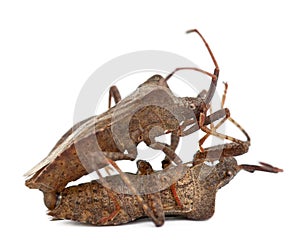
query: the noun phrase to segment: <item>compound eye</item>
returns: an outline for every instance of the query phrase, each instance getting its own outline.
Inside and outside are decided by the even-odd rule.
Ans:
[[[189,107],[190,109],[195,110],[196,109],[196,105],[192,103],[189,105]]]
[[[233,177],[233,172],[231,171],[227,171],[226,173],[226,177],[231,178]]]

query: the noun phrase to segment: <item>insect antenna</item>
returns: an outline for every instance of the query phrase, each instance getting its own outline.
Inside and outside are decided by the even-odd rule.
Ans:
[[[198,34],[204,43],[210,55],[215,66],[214,72],[213,74],[211,73],[198,68],[192,67],[181,67],[177,68],[166,77],[164,81],[165,82],[171,78],[176,72],[183,70],[192,70],[200,72],[209,76],[212,78],[210,86],[206,95],[205,102],[207,104],[210,102],[215,92],[216,87],[217,85],[217,81],[219,76],[219,72],[220,70],[217,62],[207,42],[200,32],[196,29],[193,29],[186,31],[186,33],[190,33],[194,32]]]
[[[252,173],[256,171],[262,171],[272,173],[276,173],[283,172],[283,169],[278,168],[266,163],[260,162],[258,162],[262,165],[253,165],[243,164],[239,165],[240,170],[241,169],[249,172]]]

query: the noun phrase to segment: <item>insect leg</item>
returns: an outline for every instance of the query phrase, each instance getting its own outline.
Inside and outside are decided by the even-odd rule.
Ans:
[[[183,204],[182,204],[180,199],[177,193],[176,188],[176,183],[175,183],[171,185],[170,188],[175,201],[178,206],[182,209],[183,209]]]
[[[225,118],[220,122],[217,124],[217,128],[213,126],[213,122],[210,123],[211,127],[211,130],[215,130],[221,126],[226,120],[226,119],[230,117],[230,114],[228,109],[227,108],[227,113],[225,114]],[[221,109],[223,109],[225,104],[226,96],[228,88],[228,83],[225,83],[224,81],[224,91],[222,96],[221,105]],[[209,136],[209,134],[207,134],[201,138],[199,142],[200,151],[204,151],[203,147],[202,146],[205,141]],[[213,114],[212,114],[209,116],[208,115],[206,119],[210,120],[213,119],[209,117],[211,116],[212,118],[213,116]],[[218,113],[218,112],[219,111],[215,112]],[[210,109],[211,111],[211,106]]]
[[[103,225],[110,221],[114,221],[112,220],[117,216],[120,211],[121,208],[119,203],[113,191],[107,188],[106,187],[106,191],[110,199],[114,202],[115,208],[115,209],[111,214],[110,212],[109,216],[103,217],[99,220],[99,224]]]
[[[224,86],[224,89],[221,102],[221,108],[224,108],[224,106],[227,94],[228,88],[228,83],[227,82],[223,82]]]
[[[111,101],[113,97],[115,104],[119,103],[121,100],[122,99],[118,88],[115,86],[111,86],[109,90],[109,96],[108,105],[108,109],[112,108],[111,107]],[[111,175],[111,173],[109,173],[115,171],[110,167],[112,166],[107,166],[103,169],[106,171],[107,175]],[[118,159],[114,159],[112,160],[116,160]]]
[[[162,165],[164,169],[169,166],[170,166],[170,160],[174,161],[177,165],[182,165],[182,161],[174,151],[173,149],[177,147],[179,138],[175,133],[174,135],[173,140],[173,146],[171,141],[171,146],[168,145],[164,143],[159,142],[155,142],[150,144],[148,140],[145,141],[148,146],[154,149],[160,150],[164,152],[166,154],[166,158],[167,159],[163,160]],[[176,191],[175,184],[172,184],[171,186],[171,190],[175,200],[178,205],[178,206],[182,207],[182,204],[178,196]],[[155,140],[153,137],[151,141],[150,139],[150,142]]]
[[[176,149],[178,145],[179,141],[179,136],[174,132],[172,132],[171,135],[171,143],[170,148],[175,152]],[[162,162],[163,168],[164,168],[170,165],[171,164],[171,160],[167,155]]]
[[[228,109],[224,108],[228,87],[228,83],[224,82],[224,90],[221,102],[221,109],[217,111],[209,116],[206,117],[204,125],[207,123],[207,120],[215,121],[221,118],[218,114],[219,113],[223,110],[225,110],[225,117],[213,128],[211,128],[211,131],[216,131],[227,119],[231,122],[237,127],[241,130],[246,137],[249,144],[250,146],[250,138],[248,134],[235,120],[230,117],[230,113]],[[204,150],[202,146],[205,141],[210,135],[208,132],[207,134],[200,139],[199,142],[200,151],[202,151],[203,153]],[[243,152],[240,153],[243,154]]]
[[[148,205],[155,216],[156,218],[151,220],[155,221],[156,226],[160,226],[163,225],[165,218],[163,207],[160,196],[160,195],[159,191],[155,193],[147,194],[146,197]],[[153,173],[154,171],[149,163],[143,160],[139,160],[137,161],[138,173],[140,175],[149,175]],[[152,186],[156,184],[156,182],[149,182],[147,183],[151,185],[148,187],[154,187]]]
[[[217,125],[210,128],[211,131],[215,131],[230,117],[230,113],[228,109],[226,110],[225,111],[225,116]],[[199,141],[199,145],[200,151],[204,151],[203,147],[202,146],[207,138],[212,134],[207,133],[207,134],[202,137]],[[207,117],[206,116],[206,121],[208,117],[216,120],[218,119],[222,117],[220,117],[218,118],[219,114],[220,116],[219,111],[222,112],[223,112],[223,110],[219,110]],[[211,122],[210,125],[214,123],[212,122]],[[216,115],[218,116],[215,116]]]
[[[115,161],[120,160],[134,160],[136,158],[137,154],[138,153],[131,152],[133,153],[125,154],[121,152],[102,152],[105,157],[106,155],[106,157],[111,159]]]
[[[127,176],[126,173],[124,173],[114,161],[108,158],[107,157],[107,162],[118,172],[125,185],[127,186],[130,191],[132,195],[136,196],[136,197],[138,201],[142,207],[146,215],[151,218],[154,222],[156,226],[160,226],[161,224],[161,220],[156,217],[153,212],[149,206],[144,200],[135,187],[131,182]],[[96,172],[100,179],[100,180],[103,179],[103,178],[100,172],[96,168]]]
[[[181,123],[180,127],[179,125],[178,136],[182,137],[183,136],[185,136],[191,134],[199,129],[198,122],[197,124],[195,120],[187,120],[189,121],[184,121],[182,125]],[[191,126],[189,125],[194,125],[192,126],[186,130],[184,130],[187,126]]]
[[[204,113],[200,113],[199,124],[200,129],[206,133],[210,135],[212,135],[218,137],[222,139],[225,139],[234,142],[234,143],[243,144],[243,141],[240,140],[227,135],[222,134],[217,132],[210,129],[205,126],[204,125],[205,119],[205,115]],[[248,135],[247,138],[251,139],[250,138]]]
[[[199,128],[199,124],[195,122],[198,122],[194,120],[188,120],[190,121],[185,121],[180,127],[178,131],[178,136],[183,136],[188,135],[198,130]],[[209,125],[225,116],[229,117],[230,113],[229,109],[225,108],[226,109],[221,109],[205,117],[204,126]],[[183,129],[188,126],[190,125],[194,125],[192,126],[186,130]]]
[[[172,132],[171,137],[171,142],[170,149],[173,150],[172,154],[174,157],[173,152],[176,156],[176,154],[174,153],[178,145],[179,141],[179,136]],[[176,183],[175,183],[170,186],[171,191],[177,205],[181,208],[183,208],[183,206],[176,191]],[[172,158],[169,158],[167,155],[164,160],[162,162],[162,168],[165,169],[169,166],[170,166]]]
[[[182,161],[176,153],[172,150],[170,146],[164,143],[158,142],[151,143],[151,144],[146,142],[147,145],[153,149],[160,150],[164,152],[168,158],[175,162],[176,165],[182,164]]]
[[[205,161],[215,161],[220,159],[221,158],[232,157],[241,155],[247,152],[249,148],[249,143],[246,141],[241,144],[235,143],[227,143],[206,148],[204,148],[204,151],[197,151],[195,155],[194,154],[193,165],[201,164]]]
[[[211,135],[216,136],[220,138],[225,139],[232,141],[232,143],[227,143],[223,145],[219,145],[206,148],[197,152],[194,156],[194,165],[197,164],[201,163],[208,160],[212,161],[220,159],[220,157],[225,157],[238,156],[243,154],[247,152],[249,148],[250,144],[250,138],[246,131],[234,120],[230,117],[226,118],[233,123],[239,128],[246,137],[247,139],[246,141],[242,141],[232,137],[222,134],[219,133],[214,130],[211,130],[206,127],[202,125],[203,126],[200,125],[201,130],[202,130],[208,134],[206,135]],[[200,122],[198,123],[203,123],[204,118],[202,112],[200,115]],[[222,121],[218,124],[217,124],[215,128],[217,129],[219,125]],[[199,141],[199,145],[201,148],[201,141]],[[225,117],[224,120],[226,119]]]
[[[208,125],[210,125],[210,128],[211,130],[215,130],[215,127],[213,122],[212,122]],[[212,111],[211,105],[209,108],[210,114],[214,113]]]
[[[111,108],[111,101],[113,97],[116,105],[121,99],[121,96],[119,91],[117,87],[115,86],[111,86],[109,92],[109,103],[108,108]]]
[[[104,167],[104,169],[106,173],[108,176],[113,175],[114,170],[111,166],[108,166]]]
[[[179,197],[176,190],[176,183],[173,183],[170,187],[172,194],[177,205],[178,205],[182,210],[183,206]],[[165,169],[170,166],[170,163],[169,158],[167,161],[166,159],[162,161],[162,168]]]
[[[102,152],[104,156],[111,159],[115,161],[120,160],[134,160],[136,158],[137,154],[137,152],[129,154],[125,154],[121,152]],[[114,168],[110,165],[108,165],[104,167],[105,172],[106,170],[107,175],[111,175],[110,171],[111,172],[114,172]]]

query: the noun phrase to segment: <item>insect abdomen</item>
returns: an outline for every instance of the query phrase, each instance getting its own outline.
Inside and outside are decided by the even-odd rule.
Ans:
[[[135,197],[131,195],[127,195],[117,194],[99,184],[96,180],[91,182],[82,184],[76,186],[68,187],[62,191],[60,201],[55,209],[48,212],[48,214],[59,219],[67,219],[77,221],[83,223],[87,223],[95,225],[116,225],[126,223],[143,216],[144,214]],[[116,213],[111,219],[109,217],[114,213]],[[115,211],[119,209],[119,211],[115,212]],[[107,221],[103,220],[107,219]]]

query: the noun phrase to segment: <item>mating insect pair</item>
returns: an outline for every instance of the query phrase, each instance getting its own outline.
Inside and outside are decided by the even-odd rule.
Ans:
[[[214,73],[210,73],[194,67],[185,67],[176,69],[164,79],[161,75],[155,75],[139,86],[135,92],[121,100],[119,92],[114,86],[110,89],[110,102],[112,97],[116,100],[116,105],[103,114],[89,118],[77,124],[66,133],[57,143],[47,157],[24,175],[29,178],[25,183],[29,188],[38,189],[43,192],[45,205],[51,210],[55,207],[57,196],[65,187],[68,182],[76,180],[87,173],[106,166],[117,160],[134,160],[137,155],[137,145],[143,141],[151,148],[163,151],[166,155],[164,166],[173,161],[179,166],[182,162],[175,152],[180,136],[187,135],[199,129],[212,133],[206,126],[228,114],[228,109],[221,109],[212,114],[207,115],[210,106],[210,102],[215,92],[219,71],[218,65],[207,43],[201,34],[196,30],[190,30],[198,34],[205,44],[215,65]],[[203,91],[196,97],[176,97],[169,88],[167,82],[176,72],[184,69],[198,71],[211,77],[211,85],[203,97]],[[171,132],[171,146],[157,141],[156,137]],[[114,165],[126,182],[126,177],[118,168],[116,164]]]
[[[95,181],[65,188],[61,193],[56,208],[47,213],[57,219],[66,219],[94,225],[117,225],[127,223],[145,217],[150,217],[157,226],[161,226],[164,222],[166,216],[178,216],[195,220],[206,220],[213,216],[215,209],[215,204],[216,194],[219,189],[229,183],[240,170],[244,170],[249,172],[260,171],[275,173],[281,172],[282,170],[265,163],[261,163],[261,165],[250,165],[244,164],[238,165],[234,156],[242,155],[247,152],[250,145],[250,138],[246,131],[235,121],[231,117],[225,118],[230,121],[242,131],[246,138],[246,142],[227,136],[233,142],[202,149],[196,152],[192,162],[183,164],[185,174],[170,187],[161,186],[162,190],[158,191],[158,184],[163,184],[161,179],[168,182],[167,178],[170,174],[167,174],[163,171],[154,172],[151,166],[148,162],[141,160],[137,161],[138,170],[136,174],[128,174],[127,176],[132,185],[136,188],[139,193],[147,192],[141,195],[129,194],[117,190],[123,183],[120,175],[108,176],[105,179],[105,185]],[[225,91],[222,101],[222,108],[224,104],[227,87],[225,84]],[[208,136],[208,134],[198,141],[201,145]],[[226,119],[219,122],[214,128],[215,131]],[[141,205],[138,197],[142,198],[145,205]],[[177,173],[175,169],[171,174],[172,178]],[[154,219],[148,212],[154,213]],[[150,211],[144,210],[150,207]]]
[[[214,113],[208,114],[211,100],[214,94],[219,74],[219,67],[206,41],[197,30],[191,30],[199,34],[207,48],[215,65],[213,74],[197,68],[189,67],[178,68],[164,79],[158,75],[153,76],[141,85],[134,93],[122,100],[118,91],[115,87],[111,87],[109,102],[113,96],[117,104],[103,114],[89,118],[77,124],[64,135],[45,159],[25,175],[30,178],[25,182],[28,187],[41,190],[44,194],[44,202],[50,210],[50,214],[59,218],[69,218],[81,221],[81,219],[69,214],[60,217],[58,213],[59,209],[68,209],[78,216],[83,212],[87,213],[89,208],[86,204],[68,205],[85,195],[90,194],[88,190],[82,190],[83,185],[73,188],[64,189],[68,182],[76,180],[90,171],[95,171],[110,164],[119,172],[120,176],[105,177],[104,181],[110,182],[114,179],[122,180],[131,191],[131,195],[126,195],[126,200],[137,204],[142,210],[142,215],[133,214],[130,219],[137,218],[146,215],[153,219],[157,225],[162,225],[164,213],[169,214],[161,207],[165,204],[160,195],[164,190],[142,195],[138,194],[138,185],[134,183],[131,176],[122,172],[114,161],[123,159],[132,160],[137,157],[137,145],[143,141],[151,148],[161,150],[167,155],[162,166],[167,169],[172,160],[180,167],[185,174],[173,175],[166,181],[173,183],[169,189],[173,195],[169,198],[176,202],[176,206],[183,211],[185,198],[181,198],[178,193],[178,182],[185,177],[186,173],[200,167],[207,159],[212,160],[220,157],[232,161],[232,156],[236,156],[247,152],[250,142],[249,136],[245,133],[247,138],[246,142],[218,133],[217,128],[227,119],[235,123],[229,114],[229,110],[223,107]],[[167,82],[175,72],[185,69],[198,71],[211,77],[211,84],[207,92],[201,91],[196,98],[188,97],[176,97],[169,88]],[[103,196],[98,202],[107,201],[110,209],[106,209],[106,205],[100,205],[90,212],[89,219],[94,218],[98,221],[87,220],[85,222],[104,224],[116,224],[125,222],[117,220],[123,210],[118,202],[119,195],[115,195],[109,188],[99,184],[93,192],[101,191]],[[175,153],[180,137],[194,132],[199,128],[207,134],[198,142],[202,150],[195,154],[192,168],[187,167]],[[209,148],[205,150],[201,146],[210,134],[233,142],[227,144]],[[164,144],[156,141],[156,137],[166,133],[171,133],[171,145]],[[261,166],[248,166],[247,170],[263,170],[273,172],[275,168],[267,165]],[[139,175],[153,175],[150,165],[144,162],[143,166],[149,170],[143,170],[139,164]],[[222,118],[224,118],[212,130],[206,126]],[[76,194],[68,193],[69,189],[79,189]],[[60,204],[57,196],[64,196]],[[239,166],[239,169],[246,169],[246,166]],[[126,212],[133,207],[128,206]],[[195,213],[185,216],[197,215]],[[154,180],[154,185],[158,182]]]
[[[61,192],[55,209],[49,211],[49,215],[57,219],[67,219],[95,225],[117,225],[127,223],[143,217],[152,217],[144,210],[149,208],[154,215],[153,221],[157,226],[161,226],[164,222],[166,216],[180,216],[188,219],[203,220],[210,218],[214,214],[216,194],[219,189],[229,183],[240,170],[245,170],[250,172],[261,171],[276,173],[283,170],[261,162],[261,165],[238,165],[234,157],[246,153],[250,144],[250,138],[244,129],[229,116],[228,120],[231,121],[243,132],[247,139],[246,141],[229,143],[212,147],[197,151],[192,162],[184,164],[184,176],[174,183],[175,188],[167,187],[160,191],[155,190],[161,179],[169,176],[162,171],[154,172],[151,166],[148,162],[141,160],[137,162],[138,171],[137,174],[127,174],[128,179],[138,192],[145,192],[145,186],[148,193],[140,195],[128,194],[118,191],[123,182],[119,175],[109,176],[105,178],[105,184],[100,184],[98,180],[92,182],[66,188]],[[138,197],[142,198],[145,206],[141,205]],[[219,127],[222,121],[215,127],[215,129]],[[217,164],[213,163],[217,160]],[[176,170],[172,172],[176,174]]]

